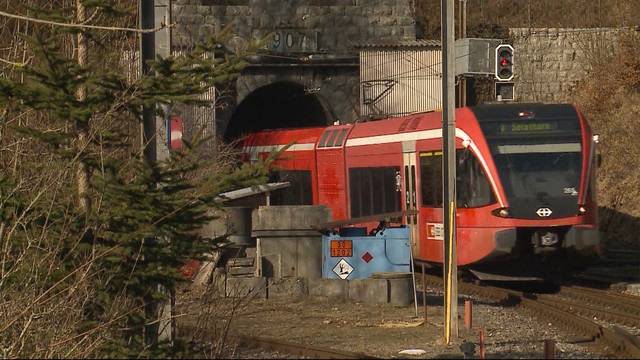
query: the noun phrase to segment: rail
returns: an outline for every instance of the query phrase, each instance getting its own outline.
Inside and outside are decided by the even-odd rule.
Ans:
[[[503,303],[519,306],[532,312],[537,316],[541,316],[573,332],[577,332],[593,342],[603,351],[612,351],[614,355],[623,358],[640,358],[640,343],[637,338],[618,326],[604,327],[575,313],[591,315],[595,309],[591,309],[587,312],[583,311],[587,306],[572,302],[537,294],[525,294],[511,290],[488,286],[481,286],[468,283],[458,283],[459,291],[464,294],[473,295]],[[442,279],[429,274],[426,278],[427,285],[438,287],[442,287]],[[620,316],[628,315],[615,310],[611,310],[609,319],[621,320]],[[627,304],[625,306],[635,306]]]
[[[316,359],[376,359],[376,357],[362,353],[351,352],[327,348],[296,344],[268,338],[249,336],[237,336],[238,345],[253,347],[258,347],[263,349],[281,352],[296,356],[305,357]]]

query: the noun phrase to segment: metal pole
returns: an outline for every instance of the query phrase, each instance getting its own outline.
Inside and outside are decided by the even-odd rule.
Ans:
[[[553,340],[544,340],[544,359],[555,359],[555,341]]]
[[[481,329],[479,332],[479,348],[480,346],[479,353],[480,359],[484,359],[486,358],[485,353],[484,334],[484,329]]]
[[[473,309],[472,301],[470,300],[465,300],[464,305],[464,324],[466,329],[471,329],[473,326],[473,312],[472,307]]]
[[[466,27],[467,29],[467,0],[462,0],[460,6],[461,4],[461,31],[460,38],[466,38],[467,34]],[[461,76],[460,87],[460,107],[466,106],[467,80],[464,74]]]
[[[143,116],[141,137],[143,153],[146,160],[151,162],[156,160],[156,154],[155,131],[156,128],[154,111],[153,107],[144,107],[142,115]],[[148,74],[150,70],[147,61],[155,59],[155,33],[150,32],[148,33],[142,33],[139,38],[140,44],[140,72],[141,76]],[[142,29],[154,29],[154,0],[140,0],[139,5],[139,9],[140,25]]]
[[[425,264],[421,262],[422,278],[422,285],[423,283],[422,290],[422,294],[424,313],[424,321],[426,325],[428,319],[427,310],[426,289],[426,283]]]
[[[459,34],[458,38],[461,39],[466,38],[466,10],[467,0],[458,0],[459,2],[458,12],[459,24]],[[459,78],[458,89],[458,94],[457,103],[460,108],[466,106],[466,101],[467,83],[465,74],[461,74]]]
[[[171,0],[139,0],[139,21],[142,29],[151,29],[166,25],[164,29],[154,32],[140,34],[140,76],[149,75],[150,69],[147,65],[147,61],[152,60],[157,56],[168,57],[171,49],[170,16]],[[174,312],[175,294],[157,283],[158,290],[166,293],[169,298],[168,303],[163,304],[151,299],[145,299],[145,316],[149,319],[158,319],[154,326],[145,326],[145,344],[150,345],[156,344],[160,340],[173,341],[175,336],[175,320],[173,316]],[[164,161],[168,156],[168,146],[159,135],[165,125],[167,114],[163,117],[156,116],[154,106],[142,108],[142,153],[148,162]],[[161,241],[161,239],[150,239],[150,241]]]
[[[458,299],[457,282],[456,229],[455,217],[456,207],[456,191],[455,186],[456,174],[455,163],[455,66],[454,13],[454,0],[442,0],[441,5],[442,12],[443,80],[442,92],[443,106],[442,130],[443,140],[443,186],[444,251],[443,258],[445,306],[445,343],[449,345],[452,335],[458,337],[458,312],[457,303]]]
[[[151,29],[163,26],[168,26],[165,28],[155,32],[141,34],[140,39],[140,46],[141,74],[148,74],[150,70],[146,62],[154,59],[158,56],[167,57],[171,55],[171,36],[169,24],[171,20],[170,15],[170,4],[171,0],[140,0],[139,4],[140,18],[140,24],[143,29]],[[165,114],[165,117],[155,115],[154,107],[145,107],[143,110],[143,127],[142,136],[144,156],[149,162],[158,161],[162,161],[168,157],[168,148],[166,143],[160,135],[165,132],[161,130],[166,126],[166,117],[170,114]],[[164,108],[165,112],[169,109]]]
[[[414,261],[413,252],[410,244],[409,246],[410,260],[410,261],[413,286],[415,315],[416,319],[418,317],[418,313],[417,294],[416,280],[415,273],[415,265]],[[413,240],[412,232],[411,231],[410,240],[411,238],[410,243],[411,244]]]

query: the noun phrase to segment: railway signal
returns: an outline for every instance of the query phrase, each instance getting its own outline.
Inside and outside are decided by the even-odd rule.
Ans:
[[[495,76],[497,80],[502,81],[508,81],[514,78],[514,73],[513,69],[514,59],[514,49],[511,45],[504,44],[496,46],[496,61]]]

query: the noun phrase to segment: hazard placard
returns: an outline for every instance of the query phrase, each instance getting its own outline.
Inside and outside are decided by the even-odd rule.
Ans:
[[[353,247],[352,240],[330,240],[330,257],[353,257]]]
[[[336,275],[342,279],[347,279],[349,275],[353,272],[353,268],[345,259],[341,259],[336,265],[333,269],[333,271]]]

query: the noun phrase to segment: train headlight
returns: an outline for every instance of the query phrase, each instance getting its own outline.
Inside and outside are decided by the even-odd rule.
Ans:
[[[499,208],[492,211],[492,213],[493,215],[501,217],[506,218],[510,216],[508,208]]]
[[[581,205],[580,205],[578,209],[578,213],[579,215],[583,215],[586,214],[587,210],[585,206]]]

